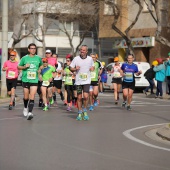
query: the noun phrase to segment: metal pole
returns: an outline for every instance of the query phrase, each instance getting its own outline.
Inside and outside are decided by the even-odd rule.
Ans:
[[[5,61],[7,60],[8,56],[8,0],[2,0],[2,52],[1,67],[2,68]],[[6,84],[6,75],[5,73],[1,71],[1,97],[6,97],[7,93]]]

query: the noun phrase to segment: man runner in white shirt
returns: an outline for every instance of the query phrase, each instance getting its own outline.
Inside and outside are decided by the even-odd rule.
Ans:
[[[88,49],[88,47],[84,45],[82,45],[80,49],[80,55],[74,58],[70,66],[70,70],[72,71],[76,71],[76,75],[75,84],[77,87],[77,93],[78,111],[78,115],[76,119],[77,120],[82,120],[83,117],[83,120],[89,120],[89,116],[87,114],[87,109],[89,94],[89,89],[91,82],[91,71],[95,70],[94,69],[94,64],[93,59],[89,56],[87,55]],[[84,104],[84,108],[82,111],[82,94],[83,92]]]

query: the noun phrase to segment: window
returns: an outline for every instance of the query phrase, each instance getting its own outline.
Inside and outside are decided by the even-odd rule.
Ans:
[[[153,11],[154,9],[154,7],[152,5],[150,0],[145,0],[143,3],[143,10],[144,12],[148,12],[149,10],[149,9]],[[154,0],[154,4],[155,2],[155,0]]]
[[[112,6],[111,6],[106,3],[108,1],[106,0],[105,0],[104,7],[104,15],[113,15],[113,10]],[[117,2],[117,0],[112,0],[112,2],[116,4]]]

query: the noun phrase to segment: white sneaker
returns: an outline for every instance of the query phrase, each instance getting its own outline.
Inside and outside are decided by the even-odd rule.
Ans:
[[[28,110],[29,109],[25,108],[23,110],[23,115],[26,117],[28,114]]]
[[[27,120],[31,120],[33,117],[33,115],[30,111],[27,116]]]

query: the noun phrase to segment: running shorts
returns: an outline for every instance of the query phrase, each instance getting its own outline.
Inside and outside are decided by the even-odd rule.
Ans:
[[[78,94],[82,94],[82,92],[89,93],[90,84],[87,84],[83,85],[76,85],[77,93]]]
[[[110,83],[122,84],[122,78],[112,78],[112,82]]]
[[[28,88],[29,90],[31,86],[38,86],[38,83],[32,83],[26,82],[22,82],[22,87],[24,88]]]
[[[16,89],[17,83],[17,79],[6,79],[6,81],[7,91],[11,91],[12,88]]]
[[[98,86],[98,81],[91,81],[91,86]]]
[[[123,80],[122,85],[122,89],[124,89],[128,88],[134,90],[135,90],[135,81],[131,82],[124,82]]]
[[[57,88],[57,89],[61,89],[62,87],[62,80],[53,80],[53,86]]]

